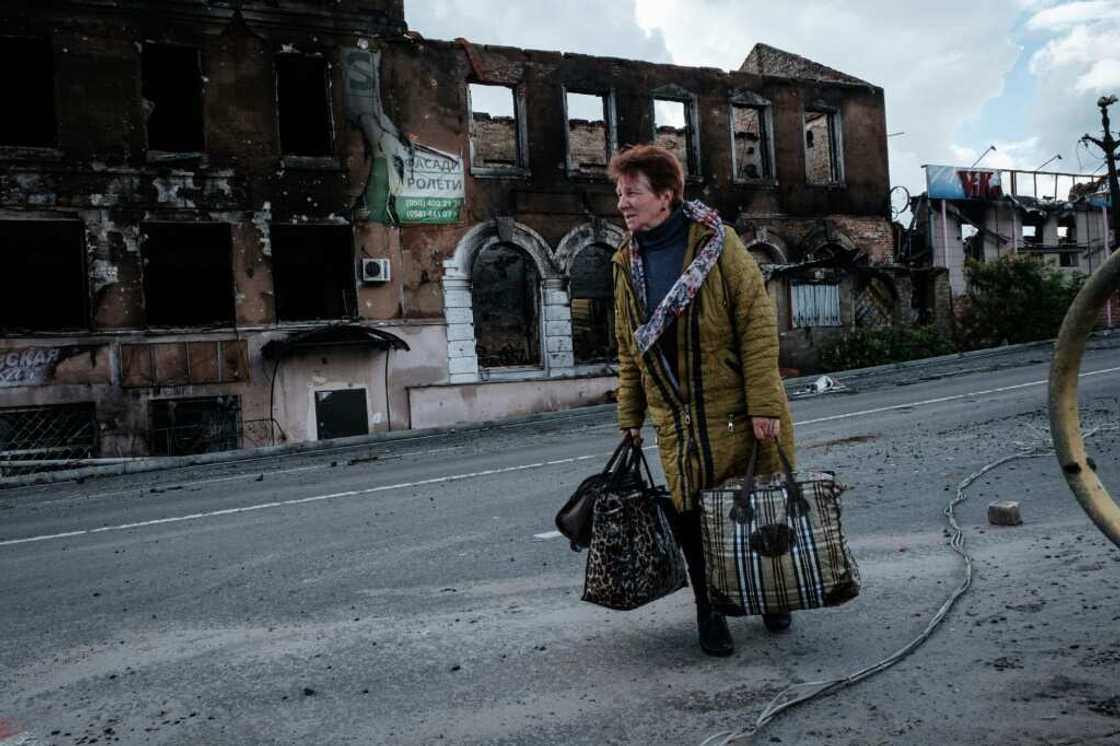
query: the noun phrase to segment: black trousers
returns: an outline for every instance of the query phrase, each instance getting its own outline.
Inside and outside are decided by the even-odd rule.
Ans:
[[[706,575],[700,511],[696,510],[679,513],[674,509],[671,503],[666,503],[665,509],[673,534],[681,548],[685,558],[698,612],[705,612],[710,609],[706,583]]]

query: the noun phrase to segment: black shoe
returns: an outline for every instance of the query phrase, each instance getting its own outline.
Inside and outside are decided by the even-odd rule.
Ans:
[[[731,655],[734,651],[734,644],[724,615],[714,611],[700,611],[698,615],[699,642],[702,649],[708,655],[723,657]]]
[[[790,612],[775,614],[764,614],[762,619],[767,630],[772,633],[780,633],[788,630],[792,622],[792,618]]]

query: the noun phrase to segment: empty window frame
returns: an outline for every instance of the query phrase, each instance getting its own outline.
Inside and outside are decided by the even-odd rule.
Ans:
[[[734,179],[741,182],[760,181],[768,181],[774,179],[770,110],[769,106],[764,106],[740,103],[731,103],[731,125],[733,144],[733,157]]]
[[[526,148],[527,135],[524,125],[524,115],[520,97],[514,89],[507,86],[472,83],[468,87],[470,119],[471,172],[479,174],[522,171],[527,167]]]
[[[55,145],[57,134],[53,51],[50,42],[44,39],[11,37],[3,36],[0,40],[0,70],[4,70],[5,98],[16,107],[0,118],[0,146],[35,147],[49,147]]]
[[[357,316],[356,286],[352,228],[347,225],[318,226],[273,224],[271,228],[272,262],[276,317],[280,321],[300,321],[351,318]]]
[[[686,177],[698,177],[699,149],[695,123],[695,103],[686,93],[672,95],[654,95],[653,102],[654,144],[670,150],[680,162],[685,172]]]
[[[1076,217],[1071,216],[1059,219],[1057,227],[1057,239],[1060,244],[1077,244],[1077,234]]]
[[[283,52],[276,55],[275,64],[278,126],[282,152],[286,155],[321,157],[334,155],[331,104],[330,65],[323,55]]]
[[[977,227],[968,223],[960,222],[960,239],[964,257],[978,261],[984,261],[984,245],[983,236],[980,232]]]
[[[1066,268],[1075,268],[1079,266],[1079,259],[1077,251],[1071,251],[1067,250],[1059,253],[1059,266]]]
[[[842,157],[842,131],[839,112],[834,111],[821,109],[804,111],[803,126],[804,148],[806,163],[806,179],[808,183],[828,185],[842,183],[844,179]]]
[[[146,322],[148,327],[194,327],[231,325],[235,319],[230,230],[226,224],[149,223],[143,225],[143,273]]]
[[[583,93],[565,90],[565,108],[567,120],[567,166],[569,175],[600,177],[605,176],[610,157],[617,147],[612,101],[610,94],[594,93]]]
[[[164,44],[145,43],[142,52],[142,94],[146,120],[147,146],[150,151],[175,152],[201,152],[204,148],[202,102],[202,80],[199,51],[194,47]]]
[[[150,416],[149,451],[152,456],[177,456],[238,449],[240,445],[241,415],[240,397],[233,395],[225,396],[152,400],[148,402]]]
[[[472,267],[472,298],[477,357],[482,367],[540,367],[542,363],[540,338],[541,278],[535,263],[527,253],[515,245],[501,243],[486,247],[477,254]]]
[[[794,328],[815,327],[832,327],[841,326],[839,292],[839,284],[813,284],[791,283],[791,292],[793,323]]]
[[[604,245],[594,244],[580,251],[573,261],[570,274],[571,322],[574,359],[577,364],[587,364],[617,361],[617,343],[614,324],[611,264],[612,248]]]
[[[1041,244],[1042,236],[1041,226],[1034,224],[1025,224],[1021,225],[1021,237],[1024,246],[1035,246]]]
[[[0,220],[0,260],[4,269],[0,272],[0,329],[8,331],[57,331],[86,328],[88,324],[88,285],[86,272],[84,232],[82,224],[77,221]]]

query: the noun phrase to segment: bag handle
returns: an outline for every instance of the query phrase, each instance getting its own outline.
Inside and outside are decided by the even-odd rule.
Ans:
[[[729,517],[738,523],[744,524],[752,520],[754,512],[750,505],[750,494],[754,492],[756,485],[756,475],[759,447],[759,441],[753,440],[746,476],[741,488],[733,500],[734,504]],[[785,478],[786,494],[786,512],[791,521],[809,512],[809,505],[805,499],[800,485],[793,476],[792,466],[780,443],[775,441]]]

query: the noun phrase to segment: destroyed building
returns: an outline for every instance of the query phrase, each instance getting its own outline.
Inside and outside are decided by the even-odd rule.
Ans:
[[[0,60],[21,115],[0,121],[0,242],[7,262],[0,281],[0,445],[10,467],[33,461],[177,454],[430,427],[606,401],[616,385],[609,257],[623,236],[605,166],[618,147],[652,140],[674,150],[687,168],[687,195],[715,206],[763,265],[778,313],[784,367],[810,369],[821,344],[846,329],[911,320],[937,275],[911,274],[893,263],[883,89],[797,56],[758,44],[737,72],[425,39],[407,30],[401,0],[184,0],[95,2],[60,1],[0,9]]]
[[[1006,256],[1030,256],[1066,273],[1092,274],[1109,257],[1111,242],[1110,212],[1106,177],[1088,174],[927,165],[927,191],[912,200],[912,226],[899,258],[905,262],[947,269],[953,297],[967,293],[966,261],[993,261]],[[1120,322],[1116,297],[1105,308],[1102,320],[1107,327]]]

